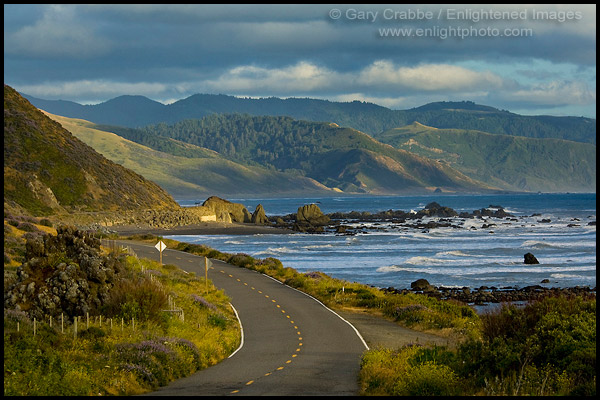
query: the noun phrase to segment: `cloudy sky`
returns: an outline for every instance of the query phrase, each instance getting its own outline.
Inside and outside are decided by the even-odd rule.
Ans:
[[[309,97],[340,101],[368,101],[394,109],[407,109],[435,101],[468,100],[524,114],[572,115],[596,118],[596,5],[590,5],[255,5],[18,5],[4,4],[4,82],[19,91],[39,98],[71,100],[84,104],[98,103],[125,94],[145,96],[167,104],[200,92],[248,97]]]

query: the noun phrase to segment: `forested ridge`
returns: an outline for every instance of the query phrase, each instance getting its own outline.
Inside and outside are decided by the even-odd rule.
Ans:
[[[198,120],[186,120],[170,125],[162,123],[145,127],[142,131],[157,136],[168,137],[216,151],[223,155],[236,160],[252,164],[254,163],[282,170],[308,167],[307,161],[313,156],[334,149],[345,148],[361,148],[376,150],[382,145],[363,134],[350,128],[341,128],[333,124],[294,120],[288,117],[251,116],[247,114],[214,114]]]
[[[535,116],[521,115],[492,107],[477,104],[471,101],[436,102],[405,110],[394,110],[375,104],[361,101],[341,102],[307,98],[242,98],[226,95],[196,94],[167,105],[154,101],[142,96],[121,96],[96,105],[83,106],[75,102],[46,100],[25,95],[35,106],[54,114],[74,118],[81,118],[95,123],[122,126],[133,128],[164,122],[171,124],[187,119],[199,119],[212,114],[245,113],[256,116],[287,116],[300,120],[332,122],[364,132],[376,138],[387,130],[411,124],[415,121],[438,128],[479,130],[491,133],[541,138],[556,138],[596,144],[596,119],[572,116]]]

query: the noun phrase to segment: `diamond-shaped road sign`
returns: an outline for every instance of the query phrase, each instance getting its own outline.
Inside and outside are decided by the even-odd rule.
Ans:
[[[167,247],[162,241],[159,241],[155,246],[155,248],[161,252]]]

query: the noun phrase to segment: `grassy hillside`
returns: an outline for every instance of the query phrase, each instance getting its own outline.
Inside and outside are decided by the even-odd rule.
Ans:
[[[5,206],[36,215],[47,215],[65,212],[130,210],[145,208],[175,208],[179,207],[172,197],[157,185],[145,179],[141,176],[108,160],[75,137],[60,125],[43,114],[11,88],[4,85],[4,196]]]
[[[380,140],[402,149],[433,159],[442,161],[471,177],[508,190],[545,191],[596,191],[596,145],[553,139],[538,139],[495,134],[472,130],[448,129],[438,129],[418,123],[414,123],[407,126],[390,130],[379,136]]]
[[[274,170],[299,174],[312,178],[329,187],[355,192],[374,193],[389,193],[426,192],[439,187],[447,191],[479,191],[493,189],[488,185],[478,182],[443,164],[382,143],[359,131],[349,128],[342,128],[332,123],[321,123],[295,120],[288,117],[256,117],[248,115],[229,114],[225,115],[212,115],[199,120],[185,120],[173,125],[161,124],[149,126],[143,129],[148,134],[175,139],[214,150],[237,162],[249,165],[262,165]]]
[[[154,135],[148,135],[132,129],[102,126],[102,129],[110,129],[140,140],[144,137],[153,148],[128,140],[111,132],[100,130],[95,124],[85,121],[47,114],[80,139],[114,162],[134,171],[157,183],[174,196],[181,198],[198,198],[208,195],[258,195],[262,193],[269,193],[277,195],[307,193],[325,194],[330,191],[310,179],[270,170],[257,166],[245,166],[222,157],[217,152],[179,141]]]

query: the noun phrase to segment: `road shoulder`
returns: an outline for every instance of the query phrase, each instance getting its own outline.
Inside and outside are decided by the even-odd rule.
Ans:
[[[394,348],[398,348],[408,344],[434,344],[439,346],[443,345],[447,345],[451,343],[451,339],[406,328],[386,319],[382,316],[375,315],[369,312],[363,310],[346,308],[344,309],[335,309],[335,312],[356,327],[371,349],[379,347]]]

